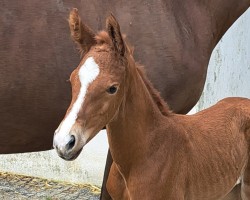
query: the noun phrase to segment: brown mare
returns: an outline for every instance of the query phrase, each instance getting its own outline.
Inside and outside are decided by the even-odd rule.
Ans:
[[[107,20],[106,25],[107,32],[93,33],[81,20],[75,8],[70,15],[69,21],[72,37],[84,52],[83,57],[79,65],[72,73],[70,78],[72,89],[72,101],[63,120],[56,131],[54,137],[54,146],[59,156],[67,160],[73,160],[79,155],[83,147],[106,125],[111,154],[114,159],[108,180],[107,187],[112,199],[146,199],[169,200],[174,199],[199,200],[232,199],[226,196],[234,186],[237,180],[243,175],[241,194],[243,200],[250,198],[248,161],[250,129],[250,100],[242,98],[228,98],[221,101],[214,106],[192,116],[182,115],[172,113],[148,80],[142,70],[135,62],[131,50],[126,44],[121,35],[119,25],[114,17],[110,16]]]

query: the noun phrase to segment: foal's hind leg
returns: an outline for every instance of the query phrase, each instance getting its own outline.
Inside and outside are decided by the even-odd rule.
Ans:
[[[248,160],[248,163],[244,172],[242,180],[241,192],[241,196],[242,200],[250,200],[250,160]]]
[[[241,183],[241,196],[242,200],[250,200],[250,154],[248,154],[248,160],[247,165],[243,174],[242,180]],[[248,146],[250,149],[250,122],[249,120],[247,128],[246,133],[245,135],[247,136]],[[250,115],[249,118],[250,120]]]
[[[221,200],[242,200],[241,197],[241,193],[240,195],[241,191],[241,183],[240,183],[236,185],[235,186],[227,196],[226,196]]]

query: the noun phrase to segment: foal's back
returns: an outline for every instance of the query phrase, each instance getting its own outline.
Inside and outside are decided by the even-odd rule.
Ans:
[[[248,141],[250,133],[250,100],[245,98],[226,98],[210,108],[191,116],[175,116],[180,123],[180,127],[184,131],[188,141],[186,150],[188,149],[186,153],[188,166],[187,177],[188,184],[187,199],[217,199],[222,197],[221,194],[227,194],[231,190],[238,179],[244,171],[247,164],[249,146]]]

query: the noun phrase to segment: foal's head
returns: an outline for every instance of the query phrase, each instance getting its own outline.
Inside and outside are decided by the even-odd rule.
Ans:
[[[72,88],[72,101],[63,120],[55,132],[54,141],[54,145],[59,155],[65,159],[70,160],[75,159],[79,154],[84,145],[92,138],[107,124],[113,119],[123,99],[126,73],[125,73],[128,60],[127,58],[131,57],[128,49],[121,35],[119,25],[115,18],[112,15],[107,18],[106,23],[107,32],[102,32],[96,35],[92,30],[82,23],[80,18],[76,9],[73,9],[70,14],[69,22],[72,38],[78,45],[82,53],[82,59],[79,65],[72,73],[70,77],[70,80]]]

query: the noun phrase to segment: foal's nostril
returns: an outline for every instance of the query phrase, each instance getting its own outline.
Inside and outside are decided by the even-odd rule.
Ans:
[[[68,144],[67,145],[67,150],[70,150],[74,147],[75,143],[75,136],[73,135],[70,136],[71,138]]]

